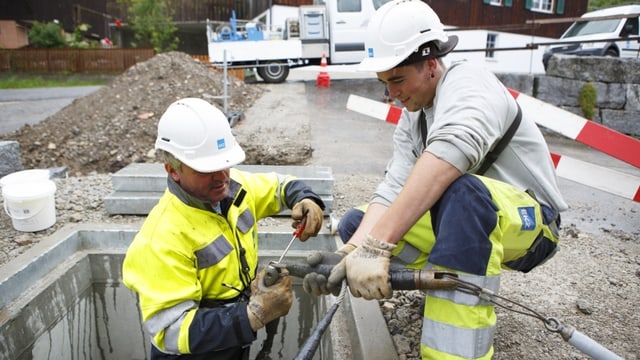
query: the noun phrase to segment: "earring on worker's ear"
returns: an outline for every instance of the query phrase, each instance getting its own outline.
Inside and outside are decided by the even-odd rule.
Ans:
[[[432,78],[436,77],[435,76],[435,75],[432,71],[430,74],[431,79]]]

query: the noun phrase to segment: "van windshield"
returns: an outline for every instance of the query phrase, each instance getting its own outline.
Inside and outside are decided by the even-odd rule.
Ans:
[[[615,31],[620,21],[619,19],[610,19],[608,20],[586,21],[574,23],[565,33],[561,38],[567,38],[572,37],[589,35],[601,33],[610,33]]]

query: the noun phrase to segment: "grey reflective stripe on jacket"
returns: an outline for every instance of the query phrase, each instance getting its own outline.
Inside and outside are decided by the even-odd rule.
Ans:
[[[170,308],[165,309],[155,315],[144,322],[143,326],[146,332],[151,335],[152,341],[158,349],[164,348],[155,343],[155,337],[160,331],[165,330],[164,349],[163,351],[174,354],[178,354],[178,340],[180,327],[185,316],[188,311],[197,307],[197,302],[190,300],[178,304]]]
[[[286,199],[281,199],[281,194],[283,194],[283,187],[286,183],[287,179],[287,175],[277,174],[278,180],[278,184],[279,182],[277,189],[275,193],[279,203],[285,206],[286,206]]]
[[[421,342],[423,345],[438,351],[466,358],[478,358],[487,354],[493,343],[493,336],[496,329],[495,325],[490,327],[469,329],[443,323],[424,317]],[[459,305],[470,306],[491,306],[492,304],[476,295],[454,290],[428,290],[425,300],[425,308],[429,307],[429,298],[444,299]],[[500,276],[482,276],[457,273],[458,279],[467,282],[496,294],[498,293],[500,284]],[[434,269],[435,265],[428,263],[425,269]]]
[[[391,260],[394,263],[399,263],[404,265],[408,264],[412,264],[416,263],[422,252],[410,243],[405,241],[404,245],[400,252],[392,257]]]
[[[495,330],[495,326],[487,328],[475,329],[465,329],[434,321],[425,318],[423,322],[421,343],[424,345],[442,352],[455,355],[467,359],[475,359],[486,355],[492,345],[493,337]]]
[[[197,259],[198,263],[198,269],[203,269],[218,263],[228,254],[233,251],[233,247],[226,238],[222,235],[217,238],[207,246],[202,249],[195,251],[195,255]]]

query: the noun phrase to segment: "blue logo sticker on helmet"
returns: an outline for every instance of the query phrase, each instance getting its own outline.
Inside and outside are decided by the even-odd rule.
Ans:
[[[224,149],[226,147],[225,140],[226,139],[222,138],[217,140],[217,146],[218,150]]]
[[[520,216],[522,224],[521,231],[529,231],[534,230],[536,226],[535,215],[535,211],[534,207],[519,207],[518,212]]]

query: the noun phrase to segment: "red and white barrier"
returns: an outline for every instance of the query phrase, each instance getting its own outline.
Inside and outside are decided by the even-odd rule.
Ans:
[[[638,202],[640,202],[640,178],[624,173],[558,154],[550,153],[558,175],[563,178]],[[347,102],[347,109],[396,125],[401,115],[402,109],[398,107],[355,95],[350,95]],[[629,148],[622,153],[628,160],[640,156],[640,152]],[[612,134],[618,141],[622,141],[619,135],[638,141],[634,139],[604,127],[600,126],[606,134]],[[521,95],[517,97],[522,107],[529,110],[529,106],[540,105],[527,99],[522,103]],[[577,121],[571,117],[570,119],[574,122],[573,126],[566,126],[565,132],[569,133],[570,129],[575,130]],[[558,124],[554,124],[555,128],[548,127],[566,136],[565,134],[557,130],[562,127]],[[637,151],[628,157],[627,151]],[[581,126],[591,128],[587,131],[593,131],[594,128],[587,125]],[[581,139],[592,139],[591,135]],[[556,118],[556,123],[562,121]],[[579,117],[567,112],[571,116]],[[546,116],[536,116],[542,118]],[[544,124],[539,124],[546,127]]]
[[[550,153],[555,166],[558,176],[588,186],[638,202],[640,202],[640,179],[628,174],[617,171],[565,156],[554,153]]]
[[[508,89],[522,107],[533,113],[534,119],[537,124],[554,131],[564,136],[577,141],[630,164],[640,168],[640,141],[634,138],[621,133],[562,109],[544,102],[528,95],[520,93],[512,89]]]
[[[352,94],[349,97],[347,103],[347,109],[396,125],[401,117],[402,108],[388,104]]]

